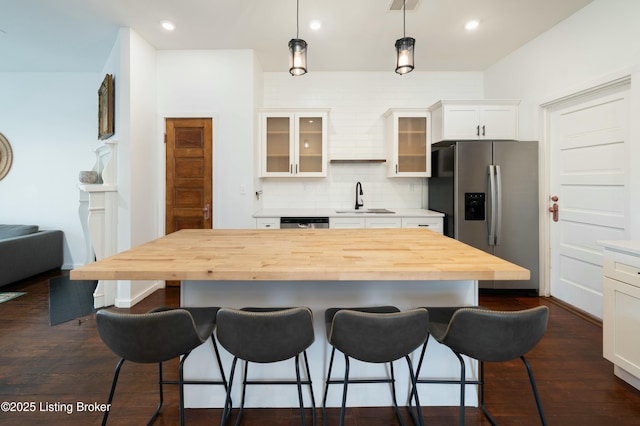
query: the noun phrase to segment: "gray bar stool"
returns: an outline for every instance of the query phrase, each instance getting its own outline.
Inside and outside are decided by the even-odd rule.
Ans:
[[[163,384],[179,384],[179,394],[180,425],[184,425],[184,384],[198,384],[221,385],[227,388],[227,384],[212,333],[216,325],[215,319],[219,307],[209,308],[159,308],[144,314],[133,314],[116,312],[111,310],[99,310],[96,315],[98,332],[101,338],[108,348],[121,358],[116,367],[107,403],[111,404],[121,368],[125,360],[140,363],[159,363],[159,404],[147,424],[152,424],[157,417],[163,404]],[[185,381],[183,375],[183,366],[191,351],[205,342],[211,336],[223,380],[217,381]],[[181,356],[178,381],[164,381],[162,362]],[[109,410],[105,410],[102,425],[106,425]]]
[[[402,312],[395,312],[379,313],[336,308],[332,308],[326,312],[326,318],[333,317],[328,330],[328,341],[336,349],[343,353],[345,358],[345,372],[343,380],[330,380],[330,370],[327,377],[324,405],[326,401],[326,390],[330,384],[343,383],[343,392],[340,419],[340,425],[344,425],[345,410],[347,397],[348,383],[390,383],[392,387],[392,395],[395,412],[400,424],[405,425],[398,408],[395,386],[395,376],[392,362],[404,357],[408,366],[411,382],[411,398],[416,398],[416,406],[420,407],[418,396],[415,390],[415,376],[409,354],[422,345],[427,339],[429,323],[429,314],[426,309],[420,308]],[[350,358],[371,363],[390,363],[391,378],[383,379],[349,379],[349,362]],[[419,424],[422,424],[422,415],[418,409]],[[330,364],[333,361],[333,352]]]
[[[420,379],[419,375],[427,343],[425,342],[416,372],[416,383],[460,384],[460,425],[464,425],[465,384],[479,384],[481,409],[493,426],[497,425],[484,404],[484,362],[502,362],[520,358],[525,365],[536,403],[541,423],[546,426],[546,422],[531,367],[524,355],[534,348],[545,334],[548,321],[548,306],[539,306],[534,308],[517,311],[497,311],[476,307],[461,307],[427,308],[430,314],[430,334],[440,343],[449,347],[459,360],[461,367],[461,380]],[[479,380],[466,380],[465,364],[462,355],[466,355],[479,361]]]
[[[311,309],[304,307],[295,308],[247,308],[239,309],[223,308],[218,312],[216,334],[221,345],[234,356],[230,374],[226,401],[221,424],[226,425],[232,411],[231,396],[233,378],[238,359],[245,361],[241,405],[235,425],[239,425],[243,411],[246,391],[246,385],[285,384],[297,384],[302,426],[305,424],[304,406],[302,392],[302,384],[308,385],[312,403],[312,421],[315,426],[315,402],[306,350],[314,341],[313,319]],[[291,359],[295,361],[296,380],[247,380],[248,363],[272,363]],[[307,380],[301,380],[299,354],[303,354]]]
[[[327,341],[329,340],[333,318],[338,311],[344,309],[362,312],[379,313],[387,313],[400,312],[400,309],[394,306],[384,305],[386,306],[351,307],[336,307],[330,308],[325,311],[325,326]],[[344,384],[344,380],[331,380],[331,376],[336,348],[332,346],[327,376],[326,380],[322,405],[323,419],[323,424],[326,424],[326,403],[329,385],[334,384]],[[352,379],[352,383],[362,382],[356,379]],[[369,379],[362,379],[365,383],[369,383]]]
[[[172,307],[157,307],[148,312],[159,312],[177,309],[183,309],[190,313],[192,317],[199,335],[204,336],[210,336],[216,359],[221,376],[221,380],[217,381],[201,380],[191,380],[183,381],[183,384],[194,385],[223,385],[226,392],[227,386],[227,382],[217,343],[216,342],[215,333],[217,314],[221,307],[182,307],[178,308]],[[165,384],[177,384],[177,381],[164,381]]]

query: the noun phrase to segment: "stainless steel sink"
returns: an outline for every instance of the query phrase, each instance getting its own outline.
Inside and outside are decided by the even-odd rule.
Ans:
[[[341,214],[366,214],[364,213],[373,214],[395,214],[395,212],[387,209],[381,208],[377,208],[379,209],[358,209],[340,210],[336,210],[336,213]]]

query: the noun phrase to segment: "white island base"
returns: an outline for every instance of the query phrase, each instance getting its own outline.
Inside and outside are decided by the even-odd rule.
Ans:
[[[183,281],[181,287],[181,304],[186,307],[211,306],[238,308],[253,306],[264,307],[283,307],[306,306],[312,309],[314,315],[315,341],[307,351],[317,409],[321,407],[331,348],[327,342],[323,311],[330,307],[393,305],[403,310],[426,306],[466,306],[478,304],[478,285],[476,280],[452,281]],[[460,363],[449,349],[430,339],[421,374],[421,378],[436,378],[457,379],[460,373]],[[270,385],[266,386],[248,386],[245,407],[298,407],[296,386]],[[211,344],[205,344],[195,349],[185,363],[185,379],[219,379],[219,373]],[[347,406],[391,406],[392,402],[388,384],[357,384],[349,387]],[[221,386],[185,385],[185,408],[222,408],[224,401],[224,391]],[[459,385],[423,384],[418,387],[421,406],[457,406],[459,402]],[[249,364],[249,377],[253,379],[296,379],[293,360],[272,364]],[[366,364],[352,359],[350,378],[389,377],[388,367],[381,364]],[[394,364],[397,383],[398,404],[407,404],[410,384],[406,363],[402,359]],[[326,406],[339,407],[341,403],[342,385],[331,385]],[[242,370],[239,362],[235,375],[232,398],[236,407],[240,403]],[[332,378],[337,379],[344,376],[344,356],[336,351]],[[477,394],[475,385],[468,385],[466,392],[466,405],[477,406]],[[477,361],[467,359],[467,377],[474,380],[477,376]],[[220,347],[223,364],[228,378],[232,356]],[[302,388],[306,406],[311,406],[307,388]],[[416,366],[420,353],[420,348],[411,356]]]

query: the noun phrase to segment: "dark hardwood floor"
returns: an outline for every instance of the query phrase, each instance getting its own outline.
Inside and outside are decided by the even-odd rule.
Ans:
[[[48,278],[59,276],[60,272],[46,274],[6,287],[1,291],[27,291],[25,296],[0,304],[0,402],[35,403],[35,412],[0,412],[0,425],[98,425],[101,420],[101,413],[77,410],[77,403],[100,403],[105,402],[117,358],[106,348],[97,335],[94,314],[52,327],[48,317]],[[550,320],[546,336],[528,356],[534,372],[549,425],[640,425],[640,392],[614,377],[612,364],[602,358],[602,330],[599,324],[584,318],[545,298],[497,295],[482,296],[480,304],[496,309],[513,310],[546,304],[550,309]],[[486,403],[500,425],[537,425],[539,421],[525,371],[520,361],[486,365]],[[155,407],[157,395],[156,365],[124,364],[109,420],[109,425],[143,425]],[[248,409],[243,417],[242,425],[299,425],[299,417],[297,409]],[[375,408],[348,408],[347,425],[394,425],[396,422],[391,407]],[[423,407],[426,425],[458,425],[458,411],[456,407]],[[177,306],[179,302],[178,288],[169,288],[157,292],[133,308],[131,312],[143,312],[153,307],[163,305]],[[177,387],[167,387],[165,405],[155,425],[178,425]],[[187,425],[219,424],[221,409],[189,409],[186,413]],[[467,408],[467,425],[489,425],[475,408]],[[165,369],[167,378],[177,377],[177,362],[171,362]],[[327,425],[338,425],[338,409],[330,409]],[[437,392],[438,385],[420,385],[420,393]],[[67,414],[64,410],[70,404],[74,412]],[[318,425],[323,420],[318,413]]]

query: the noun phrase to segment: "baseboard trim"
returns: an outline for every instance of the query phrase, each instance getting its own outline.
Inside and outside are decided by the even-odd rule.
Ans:
[[[550,296],[545,299],[561,307],[579,317],[601,328],[603,324],[601,319],[568,303],[556,298],[552,296]]]

